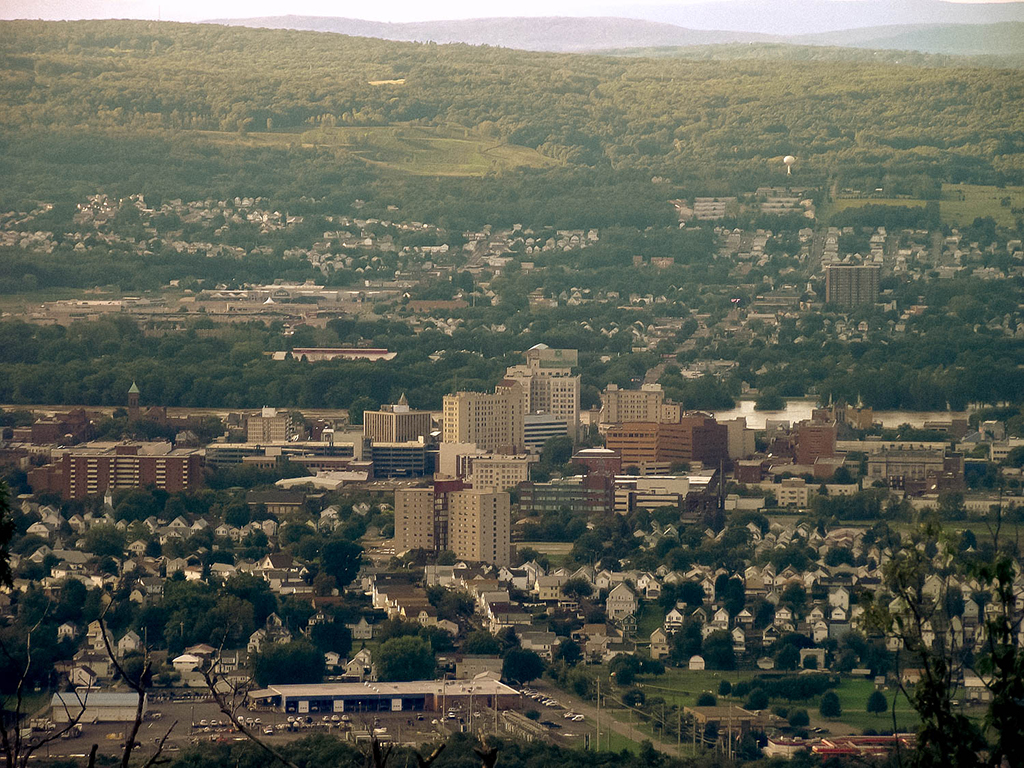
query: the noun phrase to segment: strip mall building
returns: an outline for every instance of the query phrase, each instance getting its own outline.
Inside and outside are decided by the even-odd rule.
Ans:
[[[477,708],[517,709],[522,706],[522,696],[518,691],[490,677],[481,677],[468,680],[444,681],[437,680],[400,682],[346,683],[333,683],[302,685],[276,685],[250,692],[249,697],[253,704],[287,714],[362,712],[444,711],[453,707],[460,709]]]

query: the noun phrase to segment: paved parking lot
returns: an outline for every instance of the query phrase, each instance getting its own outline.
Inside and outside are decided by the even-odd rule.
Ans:
[[[352,742],[364,741],[373,730],[383,738],[402,744],[419,745],[435,742],[452,733],[471,730],[468,706],[455,706],[445,712],[381,712],[291,716],[272,711],[239,709],[237,715],[254,720],[251,727],[271,744],[282,744],[316,733],[327,733]],[[151,754],[156,744],[174,724],[164,749],[170,754],[202,741],[225,742],[245,740],[209,696],[198,694],[172,698],[157,696],[150,699],[146,718],[137,736],[139,756]],[[98,744],[100,755],[121,755],[127,725],[118,723],[83,724],[81,736],[57,740],[39,752],[38,758],[70,758],[86,756],[93,743]],[[584,733],[594,731],[589,721],[577,722],[564,718],[566,711],[562,706],[548,707],[524,696],[523,710],[537,709],[541,714],[539,719],[555,742],[568,745],[580,745]],[[497,732],[504,735],[504,725],[493,709],[474,707],[472,730],[480,734]]]

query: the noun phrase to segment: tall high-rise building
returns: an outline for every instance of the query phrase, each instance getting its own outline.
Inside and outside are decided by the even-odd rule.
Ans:
[[[836,454],[837,426],[836,421],[803,421],[796,425],[797,442],[796,449],[796,464],[812,465],[819,458],[833,458]]]
[[[443,439],[445,443],[471,443],[484,450],[514,454],[522,452],[524,445],[524,428],[525,398],[522,386],[517,382],[506,379],[497,386],[494,393],[462,392],[445,396],[443,404]]]
[[[449,549],[449,515],[450,499],[453,494],[463,489],[465,483],[460,479],[436,481],[432,487],[416,488],[400,488],[395,490],[395,549],[400,552],[412,549],[424,549],[435,552]]]
[[[429,411],[414,411],[410,409],[404,393],[397,404],[383,405],[379,411],[363,411],[363,425],[364,437],[372,442],[385,443],[402,443],[416,440],[429,435],[432,428],[432,417]]]
[[[413,549],[438,550],[438,537],[436,527],[435,500],[433,488],[400,488],[395,491],[394,517],[395,525],[395,552],[402,552]]]
[[[830,264],[825,266],[826,288],[826,301],[847,308],[864,304],[874,304],[877,300],[879,291],[880,267],[876,264]]]
[[[602,406],[600,420],[602,424],[618,424],[634,422],[677,423],[681,416],[681,407],[677,404],[665,401],[665,394],[660,384],[643,384],[639,390],[624,390],[613,384],[609,384],[602,396]]]
[[[575,441],[579,428],[580,390],[581,376],[572,374],[572,370],[578,363],[578,350],[552,349],[543,344],[538,344],[525,352],[526,361],[524,365],[510,366],[506,372],[506,379],[518,382],[524,390],[526,414],[546,413],[568,424],[568,433]]]
[[[289,412],[265,406],[259,413],[249,415],[247,421],[247,442],[255,444],[262,444],[288,441],[298,432],[293,417]]]
[[[459,558],[501,566],[511,565],[510,529],[511,525],[510,496],[507,492],[499,492],[488,489],[469,489],[451,493],[449,499],[449,547]]]

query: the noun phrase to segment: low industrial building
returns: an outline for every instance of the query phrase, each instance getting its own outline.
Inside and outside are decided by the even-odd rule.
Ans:
[[[519,692],[488,675],[472,679],[449,681],[431,680],[400,682],[331,683],[302,685],[275,685],[249,693],[249,699],[256,704],[285,714],[406,711],[443,711],[453,706],[471,706],[483,708],[514,709],[521,707],[522,698]]]
[[[84,708],[80,723],[130,722],[135,720],[139,696],[135,693],[104,693],[92,691],[83,691],[79,693],[71,692],[54,693],[51,699],[51,720],[56,724],[66,724],[75,720]],[[144,700],[143,714],[147,704]]]

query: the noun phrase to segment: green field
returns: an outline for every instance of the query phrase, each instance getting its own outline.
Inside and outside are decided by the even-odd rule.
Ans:
[[[919,719],[906,700],[895,688],[883,692],[887,698],[890,709],[884,714],[871,714],[866,711],[867,701],[875,687],[871,680],[846,678],[835,691],[839,697],[842,708],[842,714],[839,721],[859,731],[870,729],[878,731],[893,729],[892,708],[893,699],[897,699],[896,714],[897,730],[904,731],[916,729]],[[807,710],[816,716],[820,701],[814,699],[813,706],[807,705]]]
[[[573,543],[567,542],[523,541],[525,542],[517,542],[516,546],[520,548],[530,548],[547,557],[551,565],[555,567],[563,565],[571,566],[569,561]]]
[[[953,226],[965,226],[971,224],[976,218],[990,216],[1001,226],[1012,227],[1020,214],[1014,214],[1012,209],[1024,208],[1024,187],[1003,187],[962,184],[943,184],[940,205],[941,222]],[[915,199],[851,197],[835,199],[830,206],[830,212],[837,213],[844,210],[872,205],[885,206],[924,207],[928,201]]]
[[[926,203],[926,201],[908,198],[904,199],[894,198],[869,198],[858,197],[854,198],[841,198],[834,200],[831,204],[831,213],[839,212],[847,209],[863,207],[870,205],[883,206],[918,207],[923,207]]]
[[[1011,209],[1024,207],[1024,187],[1004,187],[958,184],[943,184],[940,206],[942,223],[960,226],[969,225],[978,217],[992,216],[1000,226],[1013,227],[1016,218]]]
[[[243,133],[215,131],[196,131],[197,136],[212,144],[286,148],[292,146],[331,148],[345,152],[372,165],[418,175],[439,176],[479,176],[524,167],[547,167],[557,165],[556,161],[528,147],[507,144],[464,129],[397,124],[384,126],[324,127],[302,132]]]
[[[642,686],[648,698],[662,697],[669,706],[694,706],[700,693],[707,691],[715,694],[721,704],[743,705],[743,699],[717,696],[718,687],[722,679],[728,679],[732,684],[750,679],[759,673],[750,670],[738,671],[694,671],[678,669],[667,669],[665,675],[660,677],[645,677]],[[891,710],[883,715],[867,714],[866,703],[874,687],[872,680],[847,678],[843,679],[836,691],[842,705],[842,716],[835,722],[838,727],[831,729],[841,733],[852,729],[856,734],[870,728],[878,731],[892,729],[891,705],[894,697],[900,696],[897,702],[897,727],[901,730],[913,730],[917,726],[918,718],[904,698],[895,690],[886,691]],[[791,702],[773,699],[772,706],[789,706],[807,709],[813,719],[818,719],[819,697],[808,700]],[[822,720],[821,725],[828,728],[828,723]]]

